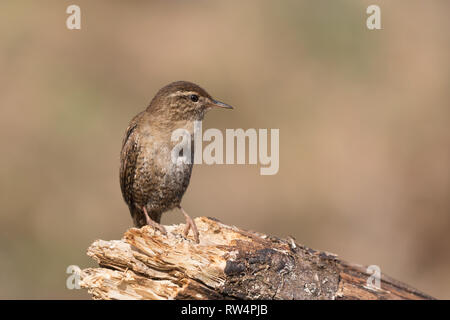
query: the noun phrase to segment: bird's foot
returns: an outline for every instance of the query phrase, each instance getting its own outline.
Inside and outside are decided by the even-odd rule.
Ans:
[[[167,232],[164,226],[159,223],[156,222],[152,220],[148,220],[150,221],[147,221],[147,225],[149,225],[158,230],[164,235],[166,236],[167,234]]]
[[[161,224],[154,221],[150,218],[145,207],[143,209],[145,216],[147,225],[149,225],[153,227],[155,229],[159,230],[163,235],[167,235],[166,229]]]
[[[179,207],[185,217],[186,221],[186,226],[183,232],[184,237],[187,237],[188,234],[190,229],[192,229],[194,237],[196,243],[199,243],[199,233],[196,225],[194,221],[184,210],[181,206]]]

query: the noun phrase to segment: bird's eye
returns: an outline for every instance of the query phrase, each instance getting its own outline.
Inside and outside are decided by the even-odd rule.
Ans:
[[[196,102],[198,102],[199,98],[198,95],[193,94],[191,95],[190,96],[191,101]]]

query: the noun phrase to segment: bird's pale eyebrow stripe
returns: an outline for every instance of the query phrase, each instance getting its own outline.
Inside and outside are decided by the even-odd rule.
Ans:
[[[190,94],[200,95],[197,92],[193,91],[177,91],[169,95],[171,97],[185,95],[192,95]]]

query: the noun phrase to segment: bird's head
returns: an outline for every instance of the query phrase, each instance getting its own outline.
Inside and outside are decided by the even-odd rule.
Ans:
[[[202,120],[206,112],[214,108],[218,108],[233,109],[233,107],[214,99],[201,87],[193,83],[185,81],[176,81],[160,89],[151,102],[147,110],[148,111],[160,117],[163,117],[168,120],[180,121],[185,120],[189,121],[198,120]]]

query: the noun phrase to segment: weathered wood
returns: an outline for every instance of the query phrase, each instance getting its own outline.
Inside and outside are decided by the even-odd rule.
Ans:
[[[122,240],[103,241],[98,239],[89,248],[87,254],[98,262],[99,268],[82,269],[80,285],[91,293],[94,299],[434,299],[429,296],[384,275],[381,278],[381,288],[377,289],[366,284],[370,276],[364,267],[348,263],[339,259],[333,254],[312,250],[296,243],[292,238],[284,240],[255,232],[245,231],[221,223],[211,218],[197,218],[196,223],[200,233],[200,243],[196,244],[191,238],[185,239],[182,235],[183,225],[167,226],[167,237],[147,225],[140,229],[132,228],[126,231]]]

